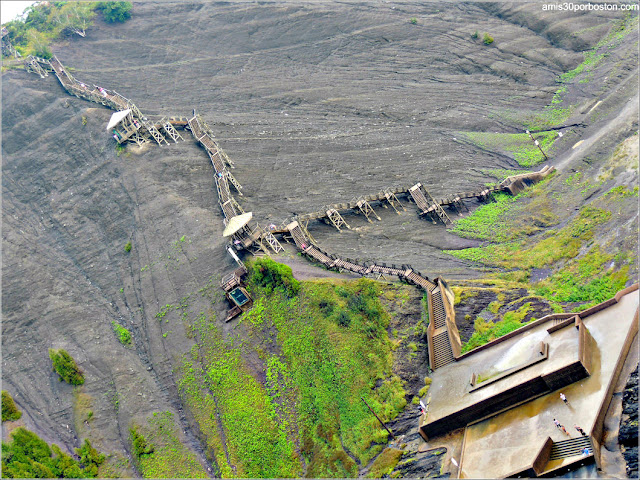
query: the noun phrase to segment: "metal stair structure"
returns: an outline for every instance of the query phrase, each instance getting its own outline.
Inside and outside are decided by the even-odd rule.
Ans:
[[[433,370],[444,366],[455,361],[448,334],[449,333],[445,330],[433,336],[434,356],[434,365],[432,365]]]
[[[582,456],[585,448],[588,448],[590,452],[593,452],[593,447],[589,436],[581,436],[580,437],[568,439],[553,443],[549,459],[549,461],[567,458],[575,456]]]

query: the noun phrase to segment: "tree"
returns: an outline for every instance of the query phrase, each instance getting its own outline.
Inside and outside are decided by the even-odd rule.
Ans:
[[[27,32],[26,35],[28,42],[27,48],[30,53],[36,56],[41,57],[47,59],[53,57],[52,53],[48,47],[48,41],[46,35],[43,33],[38,31],[34,28],[30,28]]]
[[[110,1],[106,2],[97,2],[96,9],[101,11],[105,21],[111,23],[120,22],[124,22],[130,18],[131,16],[132,3],[124,1]]]
[[[69,2],[54,10],[51,14],[51,21],[59,26],[60,33],[67,34],[77,34],[83,37],[86,35],[86,29],[93,25],[92,20],[95,16],[94,6],[90,3],[78,2]]]

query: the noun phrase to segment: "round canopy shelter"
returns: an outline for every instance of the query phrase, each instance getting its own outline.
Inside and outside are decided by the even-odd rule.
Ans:
[[[252,217],[252,212],[248,212],[231,218],[223,232],[223,237],[227,237],[231,236],[248,224]]]

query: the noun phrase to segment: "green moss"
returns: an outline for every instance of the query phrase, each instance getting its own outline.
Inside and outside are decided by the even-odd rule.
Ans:
[[[63,349],[49,349],[49,355],[53,365],[54,370],[57,372],[61,379],[73,385],[82,385],[84,382],[84,376],[73,358]]]
[[[391,473],[402,457],[403,451],[398,449],[390,448],[386,448],[375,460],[371,467],[367,476],[369,478],[380,478]]]
[[[112,321],[112,325],[121,344],[126,345],[131,344],[132,339],[131,334],[128,330],[114,321]]]
[[[2,390],[1,394],[2,410],[2,422],[7,421],[12,421],[17,420],[22,417],[22,413],[17,407],[13,399],[10,394],[6,390]]]

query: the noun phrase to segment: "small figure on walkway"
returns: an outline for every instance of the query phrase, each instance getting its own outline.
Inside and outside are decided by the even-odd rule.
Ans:
[[[588,456],[591,452],[589,448],[587,447],[585,447],[582,451],[582,455],[584,456]]]
[[[558,421],[554,418],[553,417],[553,421],[556,427],[556,428],[560,429],[561,427],[561,425],[559,421]]]
[[[559,425],[561,426],[559,427],[566,435],[570,436],[569,432],[566,429],[563,425]]]
[[[576,424],[574,424],[574,428],[583,436],[587,436],[586,432],[579,426]]]
[[[562,401],[567,405],[569,405],[569,403],[566,397],[563,393],[559,393],[561,394],[559,395]]]

